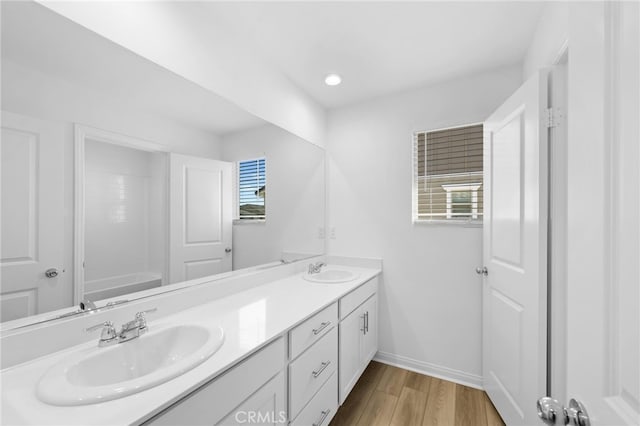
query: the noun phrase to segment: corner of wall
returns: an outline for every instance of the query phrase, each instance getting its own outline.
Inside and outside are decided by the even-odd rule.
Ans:
[[[535,72],[539,69],[553,65],[554,63],[565,48],[569,38],[569,2],[546,2],[540,17],[533,37],[525,55],[522,68],[523,81],[528,79]]]

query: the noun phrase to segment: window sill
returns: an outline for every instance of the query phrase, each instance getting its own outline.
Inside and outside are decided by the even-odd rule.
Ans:
[[[473,222],[465,221],[441,220],[413,220],[413,225],[424,226],[443,226],[447,227],[449,226],[467,228],[483,228],[483,222],[479,221],[471,221]]]
[[[257,225],[266,224],[266,219],[234,219],[233,221],[233,225],[242,225],[240,226],[247,225]]]

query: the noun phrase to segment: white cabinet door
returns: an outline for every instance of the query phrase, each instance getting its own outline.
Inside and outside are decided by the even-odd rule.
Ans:
[[[485,121],[484,159],[485,171],[484,264],[488,269],[483,288],[483,376],[485,390],[507,425],[533,425],[539,423],[534,401],[546,392],[546,381],[547,209],[547,127],[542,119],[547,105],[547,73],[543,70],[527,81]]]
[[[218,425],[242,425],[246,424],[257,425],[273,425],[284,424],[288,418],[285,409],[286,385],[283,371],[277,375],[245,401],[237,407],[218,423]]]
[[[340,404],[342,404],[355,384],[359,377],[361,370],[361,352],[362,338],[364,327],[364,317],[362,307],[359,307],[353,312],[341,321],[339,328],[339,339],[340,343],[339,350],[339,388]]]
[[[339,344],[339,392],[340,404],[343,403],[359,378],[377,351],[378,342],[377,329],[377,294],[375,294],[357,308],[340,323]]]
[[[0,259],[2,280],[1,305],[1,322],[62,308],[71,304],[73,296],[70,280],[64,279],[63,266],[64,192],[64,152],[65,130],[62,125],[2,111],[2,126],[0,138],[1,186],[1,248]],[[51,268],[58,269],[58,276],[48,278],[44,272]]]
[[[374,295],[364,303],[362,308],[365,318],[365,331],[361,338],[363,342],[361,346],[362,352],[361,367],[363,370],[366,366],[376,354],[378,345],[377,322],[377,295]]]
[[[230,271],[232,267],[231,245],[232,241],[232,163],[175,154],[170,154],[170,165],[170,283],[179,282]]]

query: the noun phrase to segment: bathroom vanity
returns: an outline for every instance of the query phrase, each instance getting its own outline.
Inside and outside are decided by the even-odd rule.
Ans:
[[[224,330],[223,343],[211,356],[182,374],[140,392],[98,403],[78,402],[62,406],[43,403],[37,392],[42,377],[80,351],[90,353],[111,349],[97,347],[97,339],[58,351],[2,370],[3,394],[2,424],[138,424],[161,425],[190,424],[262,424],[327,425],[377,350],[377,299],[379,267],[330,266],[319,282],[308,281],[306,270],[288,265],[292,273],[285,277],[262,282],[254,276],[255,285],[200,304],[155,320],[149,315],[149,332],[139,338],[141,342],[170,327],[195,325]],[[337,270],[351,272],[350,279],[342,281]],[[158,317],[163,310],[162,301],[158,301]],[[151,307],[152,297],[144,307]],[[131,341],[117,346],[131,345]]]

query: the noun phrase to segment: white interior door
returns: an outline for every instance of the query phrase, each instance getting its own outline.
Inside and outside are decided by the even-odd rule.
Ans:
[[[488,271],[483,283],[483,377],[485,389],[507,425],[530,425],[538,423],[535,400],[546,392],[546,313],[547,191],[547,128],[541,119],[547,105],[547,72],[541,72],[522,85],[485,123],[484,161],[485,167],[485,208],[483,254],[484,264]]]
[[[233,180],[231,163],[170,153],[170,232],[169,274],[171,283],[194,279],[232,270],[232,194]]]
[[[64,126],[2,111],[1,144],[1,243],[0,250],[2,283],[0,297],[2,322],[64,307],[59,304],[63,290],[62,273],[63,269],[64,187]],[[51,268],[56,269],[59,275],[50,278],[45,275],[45,271]]]

